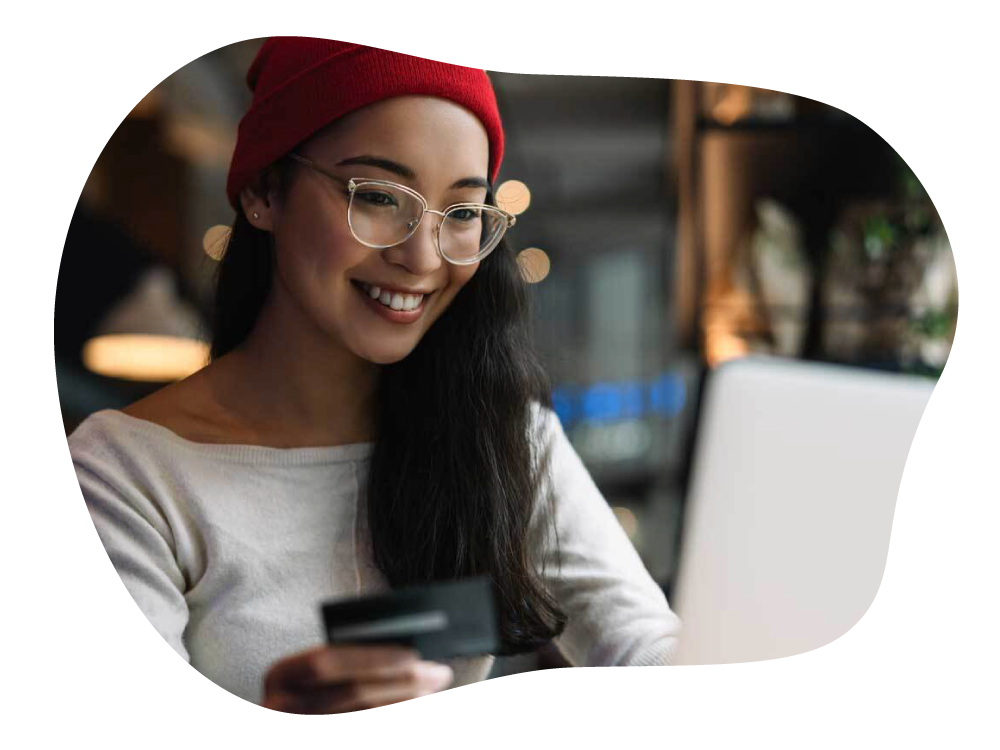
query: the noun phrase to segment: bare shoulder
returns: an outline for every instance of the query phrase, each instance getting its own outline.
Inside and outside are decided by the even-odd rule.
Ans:
[[[220,374],[212,364],[185,379],[166,386],[122,409],[127,415],[157,424],[170,430],[181,437],[194,442],[215,443],[233,442],[236,437],[236,431],[219,406],[215,397],[217,380]]]
[[[194,383],[184,380],[166,386],[122,409],[123,412],[133,417],[162,424],[166,422],[173,422],[185,411],[189,408],[192,398],[196,398],[198,390]]]

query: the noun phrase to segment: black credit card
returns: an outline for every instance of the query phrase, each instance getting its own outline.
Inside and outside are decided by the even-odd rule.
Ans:
[[[415,648],[424,660],[438,660],[491,653],[499,648],[493,593],[488,578],[478,577],[402,589],[367,597],[331,600],[321,606],[328,644],[397,644]]]

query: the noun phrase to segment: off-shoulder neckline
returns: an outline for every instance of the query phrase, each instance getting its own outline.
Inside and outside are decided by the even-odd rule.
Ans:
[[[369,457],[374,446],[371,442],[356,443],[328,446],[281,448],[272,446],[230,443],[202,443],[189,440],[163,425],[131,415],[117,409],[104,409],[89,416],[86,421],[104,421],[117,422],[120,426],[147,436],[157,441],[206,456],[256,464],[287,465],[325,464],[364,460]]]

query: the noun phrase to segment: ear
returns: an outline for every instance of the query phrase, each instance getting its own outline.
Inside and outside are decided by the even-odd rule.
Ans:
[[[246,219],[253,227],[266,231],[273,231],[274,223],[275,200],[272,191],[268,190],[268,177],[267,173],[262,173],[240,191],[240,203]]]

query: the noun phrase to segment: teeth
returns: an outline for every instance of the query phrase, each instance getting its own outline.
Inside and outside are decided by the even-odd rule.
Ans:
[[[361,283],[362,288],[372,299],[376,299],[383,304],[394,310],[398,310],[409,311],[415,309],[421,304],[424,295],[406,295],[399,293],[390,292],[387,290],[383,291],[380,287]]]

